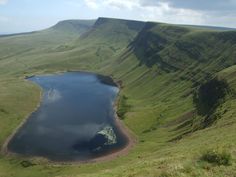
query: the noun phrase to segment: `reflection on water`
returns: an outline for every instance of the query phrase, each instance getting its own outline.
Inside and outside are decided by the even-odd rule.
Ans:
[[[9,143],[8,147],[10,151],[21,154],[33,156],[40,156],[48,158],[55,161],[89,160],[97,157],[102,156],[121,148],[127,143],[125,138],[116,126],[114,122],[114,114],[113,105],[119,89],[116,87],[111,79],[93,74],[78,72],[69,72],[71,73],[33,77],[29,79],[42,87],[44,92],[42,101],[38,110],[32,114],[26,123],[21,128]]]

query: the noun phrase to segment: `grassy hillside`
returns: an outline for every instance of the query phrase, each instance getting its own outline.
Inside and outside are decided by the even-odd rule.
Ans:
[[[122,82],[122,89],[120,97],[118,113],[122,118],[128,128],[132,130],[138,139],[138,143],[127,156],[122,156],[111,161],[94,164],[56,166],[33,159],[27,159],[23,157],[6,155],[2,153],[0,157],[0,177],[17,176],[21,177],[32,176],[129,176],[174,176],[212,176],[236,176],[236,145],[236,110],[235,95],[236,81],[235,77],[236,69],[235,65],[236,53],[236,31],[224,31],[148,22],[141,22],[101,18],[91,27],[84,31],[84,25],[74,25],[74,20],[62,27],[60,23],[50,29],[33,34],[0,38],[0,122],[0,146],[6,139],[36,106],[39,101],[39,88],[31,83],[24,81],[23,76],[41,73],[49,73],[70,70],[86,70],[113,76],[113,78]],[[223,163],[228,157],[232,158],[229,164]],[[50,38],[46,35],[50,32]]]
[[[57,24],[50,28],[57,31],[60,31],[64,33],[69,33],[73,34],[73,33],[78,35],[78,34],[80,35],[88,31],[94,24],[96,20],[67,20],[59,22]]]
[[[70,50],[74,48],[74,46],[69,44],[73,41],[76,40],[86,31],[90,29],[94,22],[94,20],[69,20],[67,21],[63,21],[48,29],[31,33],[20,34],[14,35],[9,35],[6,37],[0,37],[0,60],[2,61],[1,66],[1,72],[7,71],[11,71],[10,69],[5,67],[5,63],[8,63],[12,61],[16,64],[24,66],[25,70],[29,67],[27,67],[28,64],[21,60],[18,60],[18,58],[24,58],[25,56],[42,54],[60,52]]]

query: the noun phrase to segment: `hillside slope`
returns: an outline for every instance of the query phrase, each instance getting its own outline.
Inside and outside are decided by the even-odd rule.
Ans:
[[[0,37],[0,60],[8,59],[13,58],[17,58],[26,53],[28,54],[31,53],[45,53],[59,51],[68,50],[74,47],[68,45],[71,41],[76,40],[86,31],[89,30],[95,21],[93,20],[66,20],[68,21],[63,21],[48,29],[40,31],[36,31],[31,33],[25,33],[9,35]]]
[[[43,43],[38,43],[33,47],[33,51],[25,51],[21,54],[9,55],[19,45],[26,49],[29,42],[35,43],[36,39],[32,38],[32,34],[27,35],[17,44],[18,37],[10,37],[0,38],[0,48],[4,49],[4,43],[8,43],[11,48],[0,51],[0,97],[1,101],[0,106],[0,144],[3,145],[4,141],[24,118],[33,110],[39,101],[39,89],[34,85],[23,80],[24,76],[43,73],[51,73],[59,71],[78,70],[91,71],[112,76],[115,80],[119,80],[122,85],[118,113],[126,124],[134,133],[139,141],[127,156],[123,156],[108,162],[104,162],[97,164],[86,164],[78,166],[52,166],[47,163],[32,159],[27,160],[31,165],[26,168],[22,164],[25,158],[0,154],[0,176],[83,176],[213,176],[235,176],[236,140],[235,134],[236,126],[236,111],[235,94],[236,82],[235,78],[236,68],[236,31],[224,31],[148,22],[140,22],[115,19],[100,18],[86,31],[82,26],[77,26],[71,30],[71,25],[59,26],[59,30],[66,38],[55,41],[49,38],[50,46],[45,47]],[[206,150],[219,149],[230,153],[233,159],[229,166],[211,164],[200,160]],[[84,33],[74,40],[69,40],[76,37],[69,32],[75,29]],[[37,38],[43,39],[42,32]],[[62,47],[65,41],[67,47]]]
[[[81,35],[91,29],[91,28],[94,24],[96,20],[64,20],[66,21],[61,21],[57,23],[57,24],[50,28],[51,29],[58,31],[62,31],[64,33],[74,33],[78,35]]]

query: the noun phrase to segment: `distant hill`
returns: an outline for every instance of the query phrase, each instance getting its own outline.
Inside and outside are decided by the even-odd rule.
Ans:
[[[137,140],[137,143],[129,153],[107,162],[89,164],[69,165],[54,165],[42,159],[26,158],[10,155],[0,154],[0,176],[33,176],[37,177],[44,176],[154,176],[162,177],[183,176],[201,176],[208,177],[235,176],[236,140],[236,31],[227,28],[184,25],[178,25],[107,18],[100,18],[96,20],[72,20],[62,21],[50,28],[38,32],[6,36],[0,38],[0,145],[3,145],[5,141],[21,122],[33,111],[40,101],[40,89],[33,84],[24,80],[25,76],[72,71],[88,71],[111,76],[120,86],[120,91],[117,103],[117,112],[124,123],[132,132]]]
[[[27,52],[37,50],[50,50],[50,48],[60,48],[60,50],[68,50],[68,48],[67,43],[77,39],[84,33],[92,27],[95,21],[96,20],[65,20],[67,21],[62,21],[53,26],[49,28],[44,30],[25,33],[13,34],[4,35],[0,36],[1,40],[0,41],[1,48],[0,49],[0,58],[4,58],[21,54]]]
[[[236,30],[236,28],[223,27],[211,26],[206,26],[192,25],[181,25],[183,26],[196,28],[203,29],[215,30],[222,31],[232,31]]]
[[[87,31],[92,27],[96,20],[64,20],[66,21],[61,21],[57,23],[57,24],[53,26],[46,30],[50,30],[61,31],[67,33],[73,33],[81,35],[82,34]],[[0,37],[10,37],[15,36],[28,35],[40,32],[41,31],[34,31],[30,32],[21,33],[7,34],[0,34]]]
[[[0,37],[9,37],[23,35],[27,35],[35,33],[36,32],[24,32],[26,33],[21,33],[7,34],[0,34]]]
[[[59,22],[57,24],[50,28],[52,29],[65,32],[69,33],[73,33],[82,34],[89,30],[94,24],[96,20],[67,20]]]

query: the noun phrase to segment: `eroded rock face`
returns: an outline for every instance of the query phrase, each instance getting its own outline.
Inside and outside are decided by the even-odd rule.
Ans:
[[[75,150],[79,150],[84,148],[85,147],[89,147],[89,150],[92,152],[96,152],[105,150],[107,146],[108,147],[114,145],[117,143],[117,138],[115,133],[112,127],[110,126],[106,126],[104,127],[96,133],[96,134],[90,141],[84,142],[85,141],[80,142],[80,141],[76,143],[73,147]]]
[[[91,150],[93,151],[97,151],[102,149],[102,148],[106,146],[110,146],[116,144],[117,142],[117,138],[113,129],[111,126],[106,126],[96,134],[94,138],[92,138],[90,142],[89,142]]]

